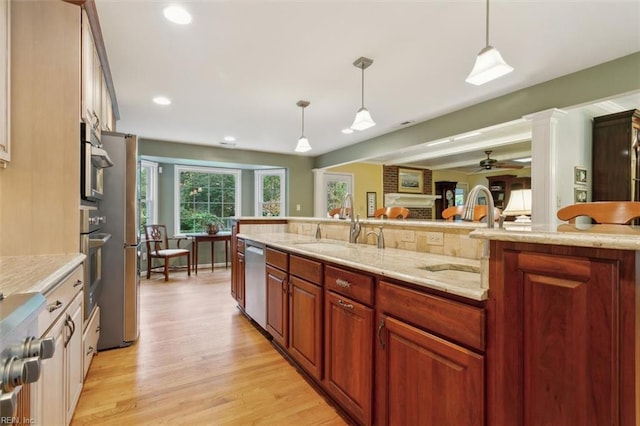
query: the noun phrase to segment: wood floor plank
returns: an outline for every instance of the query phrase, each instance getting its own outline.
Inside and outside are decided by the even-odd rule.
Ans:
[[[189,278],[185,273],[171,273],[168,283],[161,277],[141,281],[141,328],[139,341],[130,347],[100,352],[93,360],[73,420],[72,425],[225,425],[346,425],[345,421],[336,412],[297,372],[272,346],[268,340],[238,311],[229,292],[229,269],[217,269],[214,273],[203,271]]]

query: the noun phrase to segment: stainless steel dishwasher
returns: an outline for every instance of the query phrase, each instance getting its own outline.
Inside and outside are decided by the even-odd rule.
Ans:
[[[252,241],[246,241],[245,256],[245,312],[257,323],[264,329],[266,328],[266,278],[265,263],[264,244],[259,243]]]

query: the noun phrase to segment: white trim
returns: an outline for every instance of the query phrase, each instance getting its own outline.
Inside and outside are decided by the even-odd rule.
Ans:
[[[333,181],[340,182],[345,182],[348,188],[347,193],[353,194],[355,184],[354,173],[342,173],[326,172],[323,173],[322,186],[320,193],[320,206],[321,212],[319,217],[326,217],[329,210],[327,203],[327,189],[328,183]],[[355,209],[355,205],[351,207]]]

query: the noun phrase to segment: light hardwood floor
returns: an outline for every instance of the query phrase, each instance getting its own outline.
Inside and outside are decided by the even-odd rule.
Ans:
[[[237,309],[230,293],[230,269],[217,268],[214,274],[205,268],[189,278],[182,272],[173,272],[166,283],[161,275],[141,282],[141,328],[139,341],[131,347],[100,352],[93,361],[71,425],[157,425],[161,424],[226,425],[345,425],[344,421],[248,321]]]

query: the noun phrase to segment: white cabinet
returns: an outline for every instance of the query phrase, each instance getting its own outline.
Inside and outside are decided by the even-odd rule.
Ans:
[[[86,377],[88,371],[92,360],[97,350],[97,344],[100,334],[100,308],[97,306],[89,320],[83,335],[83,362],[84,376]]]
[[[91,125],[94,119],[93,114],[93,89],[94,84],[93,80],[94,54],[94,43],[86,11],[83,8],[82,13],[81,33],[82,53],[81,58],[82,66],[81,85],[82,83],[81,111],[81,115],[85,122]]]
[[[47,338],[52,337],[55,343],[54,357],[42,361],[40,380],[33,384],[32,411],[36,424],[55,425],[69,425],[81,392],[84,378],[83,363],[83,344],[82,335],[84,298],[82,288],[82,264],[69,275],[52,291],[46,294],[47,306],[38,319],[38,324],[40,335]]]
[[[10,0],[0,0],[0,165],[5,164],[10,161],[10,89],[9,91],[10,83]]]

